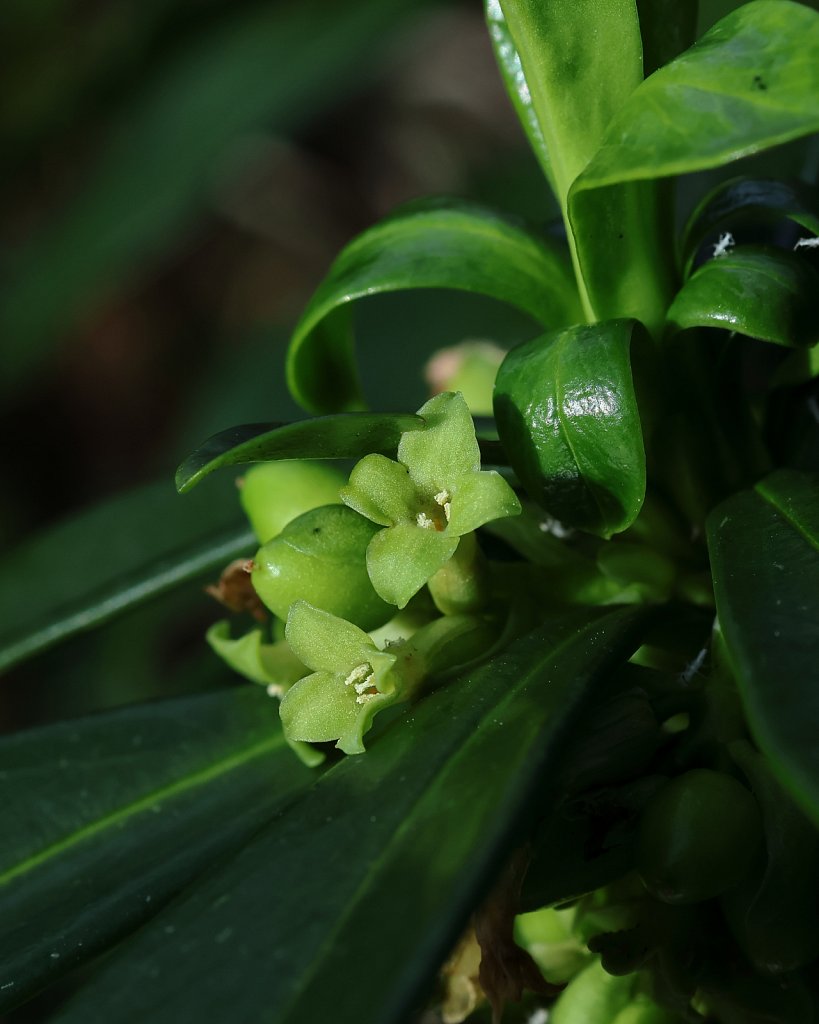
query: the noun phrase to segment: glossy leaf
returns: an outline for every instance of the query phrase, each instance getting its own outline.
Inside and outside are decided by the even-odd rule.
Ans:
[[[685,277],[689,274],[698,251],[707,238],[723,228],[731,227],[750,219],[755,221],[788,218],[803,227],[809,235],[819,235],[819,203],[813,191],[802,183],[740,177],[721,183],[708,193],[689,217],[682,239],[682,258]]]
[[[507,28],[519,56],[534,111],[549,154],[558,200],[564,209],[570,185],[596,152],[611,121],[642,78],[642,48],[639,25],[634,0],[553,0],[549,4],[538,0],[499,0]]]
[[[546,327],[571,323],[579,317],[575,285],[567,262],[558,249],[514,222],[484,208],[470,204],[438,201],[412,204],[365,232],[344,249],[315,293],[294,332],[288,355],[288,383],[295,398],[306,408],[317,413],[361,408],[363,399],[353,358],[349,303],[372,294],[422,288],[444,288],[481,294],[511,305]]]
[[[499,432],[517,474],[532,498],[564,524],[607,537],[628,527],[638,515],[645,494],[646,472],[641,425],[632,376],[630,348],[636,325],[634,321],[618,320],[547,334],[511,351],[502,365],[496,382],[495,409]]]
[[[741,492],[716,508],[708,519],[708,534],[718,615],[752,733],[784,786],[814,819],[819,822],[819,755],[815,726],[819,709],[816,654],[819,638],[819,477],[782,469],[759,483],[753,490]]]
[[[747,246],[732,250],[724,256],[708,260],[689,279],[678,293],[668,312],[668,325],[678,331],[699,327],[716,327],[788,347],[812,346],[819,340],[819,324],[816,317],[816,296],[819,291],[819,272],[800,254],[769,248]]]
[[[305,118],[345,92],[370,66],[373,41],[398,26],[419,6],[406,0],[353,0],[346,4],[311,2],[280,5],[241,5],[192,35],[184,48],[174,52],[141,85],[134,99],[113,114],[111,138],[105,143],[82,188],[63,213],[16,256],[14,270],[0,296],[0,325],[5,343],[1,386],[8,393],[33,371],[55,335],[85,313],[101,296],[108,295],[183,239],[211,200],[218,180],[242,167],[245,141],[259,131],[288,131],[304,123]]]
[[[819,13],[791,0],[754,0],[727,15],[684,54],[646,80],[630,96],[610,126],[602,146],[573,187],[573,199],[580,203],[586,191],[623,182],[663,177],[721,166],[731,161],[819,130],[819,107],[815,98],[819,89]]]
[[[207,695],[128,708],[0,739],[0,788],[4,839],[0,853],[0,1008],[13,1005],[138,927],[217,859],[237,849],[315,777],[299,762],[285,743],[278,721],[276,702],[249,686]]]
[[[303,799],[291,804],[234,858],[112,956],[94,980],[54,1019],[65,1022],[103,1020],[168,1022],[183,1019],[233,1019],[270,1024],[330,1020],[385,1024],[407,1020],[510,846],[518,840],[526,820],[548,796],[543,782],[587,705],[605,691],[609,674],[640,642],[647,612],[619,610],[546,625],[514,644],[499,659],[437,690],[375,738],[365,755],[333,765]]]
[[[487,25],[495,56],[507,91],[519,120],[542,169],[556,195],[557,193],[547,146],[532,100],[531,91],[524,73],[520,57],[509,30],[500,0],[485,0],[484,6]]]
[[[658,331],[664,310],[671,298],[675,276],[670,196],[656,179],[711,168],[819,130],[819,107],[814,100],[819,88],[819,14],[789,0],[755,0],[730,13],[681,56],[652,75],[633,91],[612,121],[601,146],[572,186],[568,203],[569,219],[591,306],[597,319],[624,315],[637,317],[654,333]]]
[[[176,486],[180,493],[186,493],[208,474],[221,467],[282,459],[338,459],[359,458],[371,453],[395,453],[403,432],[421,429],[424,419],[414,414],[347,413],[284,424],[250,424],[230,428],[211,437],[182,463],[176,472]]]
[[[252,553],[257,543],[240,510],[233,481],[223,481],[221,486],[209,488],[189,501],[181,501],[169,482],[158,483],[125,494],[76,516],[12,550],[0,563],[0,670],[209,571],[218,571],[233,558]]]

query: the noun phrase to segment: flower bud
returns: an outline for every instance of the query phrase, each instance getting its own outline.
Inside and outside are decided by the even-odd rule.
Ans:
[[[278,535],[287,524],[301,514],[319,506],[340,503],[339,490],[346,479],[336,469],[320,462],[301,460],[265,462],[254,466],[243,477],[240,490],[240,501],[260,542],[264,543]]]
[[[279,535],[266,543],[255,556],[251,578],[256,592],[267,607],[279,618],[285,619],[292,603],[303,599],[315,607],[353,623],[365,631],[383,625],[394,613],[394,609],[377,595],[368,576],[365,557],[367,546],[379,528],[344,505],[326,505],[307,512],[288,523]]]

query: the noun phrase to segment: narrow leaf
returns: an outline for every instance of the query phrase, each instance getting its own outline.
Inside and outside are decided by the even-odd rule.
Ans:
[[[359,458],[371,453],[395,454],[402,432],[421,429],[424,420],[415,414],[390,414],[348,413],[323,417],[287,424],[250,424],[230,428],[211,437],[182,463],[176,472],[176,487],[181,494],[189,491],[204,477],[220,467],[283,459],[338,459]]]
[[[408,1018],[508,850],[547,796],[543,785],[586,706],[606,690],[609,673],[639,644],[646,620],[645,610],[620,610],[552,624],[513,644],[501,658],[441,688],[391,725],[362,757],[344,759],[320,777],[308,795],[290,805],[237,856],[113,955],[94,980],[55,1019],[61,1021],[122,1021],[234,1020],[274,1023],[353,1019],[361,1024],[395,1024]]]
[[[741,492],[716,508],[707,521],[717,611],[752,733],[784,786],[815,820],[819,822],[819,747],[816,742],[816,722],[819,715],[819,669],[817,665],[819,635],[819,477],[783,469],[760,482],[753,490]]]
[[[679,331],[697,327],[716,327],[787,347],[813,346],[819,339],[819,324],[816,317],[816,296],[819,291],[819,272],[800,254],[775,249],[749,246],[733,250],[724,256],[707,261],[689,278],[675,298],[668,312],[667,320],[670,328]]]
[[[682,258],[685,277],[689,274],[695,258],[704,241],[722,228],[733,227],[750,219],[756,222],[788,218],[803,227],[810,235],[819,235],[819,202],[813,190],[798,182],[789,183],[781,181],[738,177],[721,183],[706,195],[690,216],[683,233]]]
[[[482,294],[511,305],[542,325],[569,324],[579,317],[576,289],[568,263],[558,249],[516,223],[476,205],[436,201],[412,204],[359,236],[341,253],[314,295],[293,334],[288,355],[288,383],[295,398],[309,411],[330,412],[361,408],[363,401],[353,356],[349,303],[377,293],[422,288],[442,288]]]
[[[255,537],[243,517],[233,483],[226,481],[189,501],[181,501],[170,483],[160,482],[125,494],[82,513],[13,549],[0,564],[0,670],[207,572],[220,569],[232,559],[255,550]]]
[[[4,841],[0,853],[0,1008],[13,1005],[69,969],[100,952],[155,914],[164,903],[218,858],[239,848],[314,776],[295,758],[283,739],[274,702],[255,687],[248,686],[208,695],[127,708],[81,720],[64,722],[0,740],[0,801]]]
[[[242,142],[258,131],[290,131],[372,69],[373,41],[402,23],[419,4],[403,0],[353,0],[342,5],[331,1],[284,5],[227,5],[220,20],[204,19],[206,25],[178,50],[173,51],[140,86],[138,93],[111,118],[112,130],[82,188],[62,212],[16,256],[14,271],[0,297],[0,327],[6,340],[1,388],[8,393],[32,373],[55,336],[103,296],[116,291],[140,269],[150,264],[186,236],[205,210],[219,176],[241,167]]]
[[[616,320],[550,333],[512,350],[500,368],[495,389],[495,409],[500,435],[515,471],[532,498],[562,523],[607,537],[630,526],[639,513],[645,492],[646,472],[641,424],[632,376],[630,349],[636,323],[628,320]]]

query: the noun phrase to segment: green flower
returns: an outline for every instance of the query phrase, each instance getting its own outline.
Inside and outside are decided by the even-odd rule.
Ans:
[[[414,681],[412,661],[396,653],[378,650],[369,635],[351,623],[298,600],[291,607],[286,626],[286,638],[293,652],[313,673],[301,679],[287,691],[280,705],[280,714],[286,737],[292,741],[321,742],[336,740],[336,746],[349,755],[364,752],[363,736],[369,729],[376,714],[405,696]]]
[[[401,608],[454,555],[461,537],[492,520],[521,513],[520,502],[504,479],[496,471],[480,471],[480,453],[469,408],[461,394],[446,392],[435,396],[417,411],[426,420],[423,429],[404,433],[398,446],[398,462],[376,454],[367,456],[354,467],[348,485],[339,492],[344,503],[383,527],[368,544],[366,556],[368,572],[374,588],[383,599]]]

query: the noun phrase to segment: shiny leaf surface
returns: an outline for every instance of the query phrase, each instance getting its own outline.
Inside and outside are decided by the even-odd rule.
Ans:
[[[707,261],[688,280],[675,298],[668,312],[668,325],[678,331],[698,327],[716,327],[787,347],[811,346],[819,340],[819,324],[816,317],[816,296],[819,291],[819,274],[801,254],[775,249],[749,246],[732,250],[724,256]]]
[[[628,527],[640,511],[645,491],[646,473],[641,424],[632,376],[630,350],[636,325],[634,321],[618,320],[550,333],[511,351],[499,370],[495,393],[495,409],[500,435],[517,474],[532,497],[562,523],[607,537]]]
[[[819,640],[819,477],[782,469],[715,508],[708,521],[708,536],[718,614],[752,733],[784,786],[812,817],[819,822],[819,760],[815,724],[819,711],[816,652]]]
[[[423,427],[423,418],[413,414],[388,414],[348,413],[311,419],[288,424],[250,424],[230,428],[211,437],[182,463],[176,472],[176,487],[181,494],[189,491],[203,478],[215,470],[227,466],[284,459],[338,459],[359,458],[372,452],[394,454],[403,432]]]
[[[340,254],[310,302],[294,332],[288,355],[288,381],[292,394],[305,408],[318,413],[361,408],[363,401],[354,360],[349,305],[356,300],[378,293],[422,288],[449,289],[477,293],[509,304],[543,325],[564,325],[579,318],[576,290],[568,263],[558,249],[514,222],[476,205],[451,202],[423,202],[406,207],[359,236]]]
[[[137,706],[18,734],[0,739],[0,797],[4,839],[0,856],[0,1007],[12,1005],[138,927],[214,861],[242,845],[314,776],[288,749],[279,726],[276,704],[255,687],[248,686],[203,696]]]
[[[722,183],[707,194],[690,216],[683,233],[682,258],[685,276],[689,274],[698,251],[707,237],[724,228],[732,227],[750,219],[756,222],[782,218],[788,218],[803,227],[808,235],[819,235],[819,201],[814,192],[802,183],[740,177]]]
[[[229,560],[254,551],[255,537],[243,517],[232,480],[205,490],[190,501],[181,501],[168,481],[138,489],[94,507],[15,548],[0,562],[0,670],[207,572],[221,569]]]
[[[324,773],[305,797],[291,804],[239,854],[112,956],[95,979],[54,1019],[87,1022],[109,1020],[114,1012],[120,1022],[234,1019],[271,1024],[335,1019],[384,1024],[406,1020],[522,826],[535,801],[546,798],[542,781],[588,704],[605,690],[610,671],[638,645],[647,621],[645,610],[619,610],[552,623],[515,642],[499,659],[437,690],[375,738],[364,756],[345,759]]]

